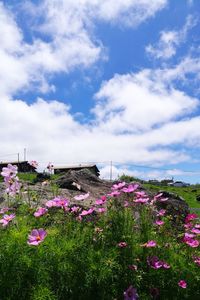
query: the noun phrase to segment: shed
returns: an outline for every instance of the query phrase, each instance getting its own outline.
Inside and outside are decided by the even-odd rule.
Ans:
[[[36,172],[36,168],[30,165],[28,161],[14,161],[10,162],[0,162],[0,172],[2,171],[3,167],[7,167],[8,164],[10,164],[18,166],[18,172],[22,173],[31,172]]]
[[[81,170],[86,169],[90,171],[98,177],[100,176],[100,172],[96,165],[94,164],[80,164],[78,165],[61,166],[55,166],[53,167],[54,173],[55,174],[64,173],[68,172],[72,170]]]

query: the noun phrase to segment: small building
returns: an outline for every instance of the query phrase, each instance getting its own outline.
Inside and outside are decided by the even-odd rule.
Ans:
[[[86,169],[90,171],[94,174],[99,177],[100,176],[100,172],[96,165],[94,164],[84,164],[86,165],[82,164],[78,164],[80,165],[63,166],[55,166],[53,167],[54,173],[55,174],[64,173],[68,172],[72,170],[81,170]]]
[[[36,172],[36,168],[30,165],[28,161],[14,161],[10,162],[0,162],[0,173],[5,166],[6,168],[8,164],[16,165],[18,168],[18,172],[23,173],[30,172],[34,172],[34,173]]]
[[[171,185],[169,186],[180,187],[186,187],[191,185],[188,183],[187,183],[180,181],[176,181],[174,182],[168,185]]]

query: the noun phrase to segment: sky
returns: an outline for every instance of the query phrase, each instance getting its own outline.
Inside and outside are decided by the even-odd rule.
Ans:
[[[101,178],[109,178],[111,160],[113,179],[123,173],[145,179],[157,179],[172,178],[193,183],[200,182],[200,31],[200,0],[183,0],[179,1],[167,0],[46,0],[5,0],[0,3],[0,161],[16,160],[18,152],[22,161],[25,147],[28,160],[37,160],[43,169],[50,161],[56,166],[95,162],[101,170]]]

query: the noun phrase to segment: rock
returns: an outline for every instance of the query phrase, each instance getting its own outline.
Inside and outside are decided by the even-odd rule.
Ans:
[[[112,185],[112,183],[101,179],[87,169],[82,169],[84,170],[80,170],[76,171],[72,170],[68,172],[57,180],[55,182],[58,186],[59,187],[63,189],[67,189],[73,191],[78,191],[83,193],[87,193],[88,192],[95,197],[103,195],[109,191]]]
[[[197,201],[200,202],[200,195],[197,195],[196,198]]]
[[[34,178],[34,183],[41,182],[46,181],[44,180],[49,180],[50,178],[50,174],[44,173],[37,173],[37,175],[35,179]]]
[[[168,200],[163,202],[161,202],[157,201],[156,204],[157,208],[160,209],[166,209],[166,213],[167,215],[171,215],[173,223],[174,222],[178,226],[182,224],[184,222],[185,218],[189,212],[189,207],[187,203],[186,203],[184,199],[176,194],[165,191],[159,191],[159,193],[163,193],[163,198],[168,198]]]

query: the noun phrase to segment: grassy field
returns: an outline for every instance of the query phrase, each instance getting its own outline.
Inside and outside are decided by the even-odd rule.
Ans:
[[[143,184],[144,187],[153,192],[164,191],[166,191],[174,193],[182,197],[188,204],[190,208],[195,209],[196,209],[198,213],[198,208],[200,214],[200,202],[197,201],[196,198],[197,195],[200,195],[200,185],[193,185],[186,187],[180,187],[162,186],[156,186],[151,184],[145,183],[147,184]]]

